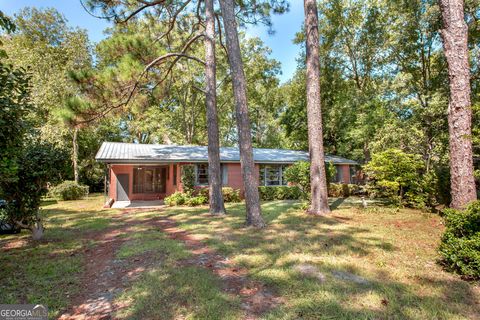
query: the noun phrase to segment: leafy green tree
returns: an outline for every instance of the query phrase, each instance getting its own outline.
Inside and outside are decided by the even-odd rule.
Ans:
[[[310,191],[310,163],[306,161],[299,161],[290,166],[285,170],[284,174],[287,181],[296,185],[302,190],[303,199],[308,199]]]
[[[0,147],[2,151],[2,155],[0,158],[0,180],[2,183],[0,186],[0,194],[6,191],[3,189],[10,183],[14,183],[18,178],[18,159],[21,155],[21,151],[23,146],[23,140],[30,128],[29,123],[26,117],[33,108],[29,95],[30,86],[29,82],[30,78],[25,69],[21,68],[17,68],[8,63],[8,56],[3,47],[2,39],[0,39],[0,81],[2,84],[0,87]],[[0,29],[8,32],[12,32],[16,29],[14,23],[0,11]]]
[[[368,182],[371,188],[375,188],[381,192],[381,194],[388,196],[400,201],[404,200],[405,193],[416,186],[420,178],[420,174],[425,169],[423,160],[418,155],[408,154],[398,149],[389,149],[379,153],[373,153],[371,161],[364,166],[365,173],[368,175]]]
[[[64,114],[64,108],[68,97],[78,94],[78,89],[69,76],[70,70],[80,70],[88,67],[92,64],[91,50],[86,31],[69,27],[66,19],[57,11],[51,8],[41,9],[27,7],[16,14],[14,21],[18,27],[5,43],[6,50],[9,54],[9,62],[16,66],[28,69],[31,76],[31,102],[36,106],[34,111],[29,114],[29,118],[36,130],[40,132],[41,140],[53,143],[72,155],[73,172],[76,181],[79,177],[77,162],[79,145],[70,141],[77,140],[78,126],[72,125],[72,121],[67,121],[60,115]],[[66,174],[72,171],[65,169]]]
[[[5,199],[7,203],[6,214],[8,219],[20,227],[31,230],[33,239],[40,239],[43,234],[43,225],[39,212],[40,200],[47,190],[47,183],[54,182],[61,177],[61,171],[65,163],[62,152],[48,144],[36,140],[30,122],[27,118],[29,113],[35,110],[30,100],[30,78],[23,68],[16,68],[6,62],[8,56],[1,47],[0,52],[0,80],[2,84],[0,88],[0,148],[2,148],[2,156],[0,160],[0,198]],[[9,32],[15,30],[14,24],[0,12],[0,28]]]
[[[4,191],[2,195],[7,201],[7,217],[20,227],[31,231],[33,240],[38,240],[42,238],[44,233],[44,228],[40,211],[41,198],[46,195],[49,185],[60,181],[62,177],[62,169],[68,161],[68,155],[64,153],[59,149],[50,144],[33,139],[28,139],[21,151],[17,164],[18,168],[16,181],[9,183],[0,182]]]

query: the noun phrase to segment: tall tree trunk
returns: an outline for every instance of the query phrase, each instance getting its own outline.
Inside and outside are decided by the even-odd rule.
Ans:
[[[216,70],[215,47],[215,27],[214,4],[214,0],[205,0],[206,23],[205,46],[206,56],[205,60],[206,64],[205,68],[206,82],[206,102],[208,141],[209,199],[210,209],[210,213],[214,215],[221,215],[225,213],[224,201],[222,191],[221,166],[220,162],[219,135],[218,120],[216,104]]]
[[[307,75],[306,82],[307,104],[308,137],[309,143],[309,149],[311,165],[310,169],[311,189],[311,205],[308,211],[311,214],[324,214],[329,213],[327,185],[325,166],[323,141],[322,122],[320,84],[319,47],[318,18],[317,5],[316,0],[304,0],[306,41],[306,69]]]
[[[445,54],[448,65],[450,95],[448,111],[450,161],[452,208],[462,208],[471,201],[476,200],[476,191],[474,177],[471,132],[471,124],[472,114],[470,96],[470,70],[468,58],[468,49],[467,45],[468,31],[464,18],[464,0],[439,0],[444,27],[441,32]]]
[[[251,129],[248,113],[246,90],[246,82],[241,55],[236,22],[234,12],[234,0],[220,0],[220,3],[225,31],[228,56],[232,77],[232,84],[233,88],[236,112],[236,117],[239,140],[240,160],[241,164],[243,181],[245,190],[246,212],[246,224],[257,227],[264,227],[265,225],[261,212],[258,189],[258,179],[255,168],[253,156]]]
[[[78,159],[78,140],[77,142],[78,134],[78,127],[74,127],[73,134],[73,138],[72,142],[73,146],[72,158],[74,175],[74,181],[77,183],[79,183],[79,178]]]

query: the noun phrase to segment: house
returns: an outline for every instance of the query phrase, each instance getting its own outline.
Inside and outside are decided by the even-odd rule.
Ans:
[[[177,191],[181,191],[181,169],[183,165],[194,164],[196,184],[199,187],[208,186],[208,167],[207,146],[191,146],[103,142],[96,156],[96,160],[107,165],[107,173],[106,184],[108,191],[108,197],[114,201],[151,200],[161,199]],[[260,184],[264,186],[279,186],[288,184],[283,176],[284,169],[295,162],[303,160],[309,161],[308,152],[278,149],[254,149],[254,161]],[[243,191],[242,175],[241,171],[239,149],[234,147],[222,147],[220,151],[220,155],[222,179],[224,185]],[[331,163],[336,166],[337,174],[334,180],[340,183],[350,183],[356,162],[336,156],[326,155],[326,162]]]

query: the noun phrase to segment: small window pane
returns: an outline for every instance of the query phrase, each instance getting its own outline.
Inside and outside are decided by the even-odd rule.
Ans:
[[[287,186],[288,184],[287,178],[286,180],[284,174],[284,173],[287,167],[288,166],[281,166],[281,183],[283,186]]]
[[[262,165],[260,167],[260,172],[259,176],[260,182],[260,186],[265,186],[265,167],[266,166]]]
[[[206,164],[201,164],[197,165],[197,184],[200,185],[207,185],[208,183],[208,165]]]
[[[267,186],[276,186],[280,185],[281,181],[281,167],[277,165],[277,166],[270,165],[265,167],[266,172],[265,177]]]

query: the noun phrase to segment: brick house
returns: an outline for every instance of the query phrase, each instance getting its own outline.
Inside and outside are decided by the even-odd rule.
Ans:
[[[189,146],[104,142],[97,153],[96,160],[107,164],[106,189],[107,196],[114,201],[159,200],[175,192],[182,190],[181,179],[181,169],[183,165],[194,165],[196,181],[198,188],[208,186],[208,167],[207,146]],[[287,181],[283,177],[283,169],[297,161],[309,161],[308,152],[279,149],[262,149],[254,148],[254,154],[255,167],[259,178],[260,185],[267,186],[277,186],[286,185]],[[239,152],[238,148],[230,147],[223,147],[220,151],[220,157],[222,169],[222,179],[224,186],[240,189],[243,195],[243,187]],[[357,162],[336,156],[326,155],[326,162],[331,163],[336,166],[337,172],[334,182],[345,183],[351,183],[352,176]]]

